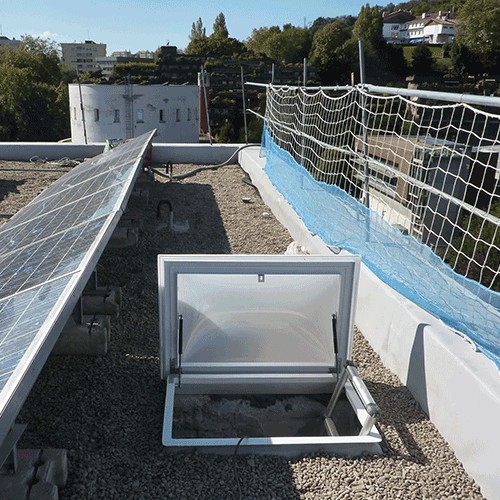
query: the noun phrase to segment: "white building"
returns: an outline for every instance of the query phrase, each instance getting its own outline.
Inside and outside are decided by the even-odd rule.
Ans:
[[[413,20],[414,16],[409,12],[400,10],[395,12],[389,13],[383,12],[383,18],[382,35],[385,41],[389,43],[406,43],[405,36],[407,26],[406,22]]]
[[[156,128],[158,133],[153,142],[170,143],[199,143],[199,86],[129,85],[69,84],[69,91],[71,119],[71,135],[73,143],[83,143],[104,142],[108,139],[124,139],[138,136]]]
[[[383,20],[383,38],[389,43],[400,43],[404,44],[417,43],[423,43],[442,44],[454,42],[457,20],[455,16],[449,12],[430,13],[425,13],[415,18],[409,12],[399,11],[394,13],[384,15]]]
[[[97,57],[106,57],[106,44],[98,44],[91,40],[86,41],[81,43],[61,43],[62,57],[62,63],[69,69],[74,69],[80,72],[89,72],[91,73],[100,69],[98,64],[95,62]]]

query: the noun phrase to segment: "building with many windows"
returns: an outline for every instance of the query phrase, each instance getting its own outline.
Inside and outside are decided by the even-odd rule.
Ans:
[[[411,44],[416,43],[421,43],[442,44],[454,42],[457,20],[456,16],[449,12],[425,13],[418,17],[413,16],[410,12],[400,11],[388,14],[384,13],[383,22],[383,38],[389,43]]]
[[[199,143],[199,87],[195,85],[133,85],[69,84],[71,137],[73,143],[83,143],[104,142],[108,139],[125,139],[138,136],[154,129],[158,130],[153,142],[174,143]]]
[[[415,18],[410,12],[400,10],[389,14],[385,12],[383,14],[383,22],[382,35],[385,41],[389,43],[406,43],[405,36],[407,28],[407,23]]]
[[[91,40],[87,40],[82,43],[61,43],[62,57],[62,63],[66,68],[76,70],[79,72],[91,72],[98,71],[100,68],[95,58],[106,56],[106,44],[96,43]]]
[[[154,63],[154,53],[150,51],[143,51],[133,55],[130,51],[121,51],[119,52],[115,52],[110,56],[100,56],[95,59],[96,63],[102,72],[102,77],[108,78],[113,71],[116,65],[120,63],[136,62],[143,63]]]

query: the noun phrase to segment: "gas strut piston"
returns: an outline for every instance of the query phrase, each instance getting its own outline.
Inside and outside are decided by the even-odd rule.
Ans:
[[[178,344],[179,366],[179,389],[181,386],[182,363],[183,343],[183,319],[182,315],[179,315],[179,323]]]

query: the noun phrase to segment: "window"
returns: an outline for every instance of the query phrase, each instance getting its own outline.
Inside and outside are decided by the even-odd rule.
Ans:
[[[191,121],[191,108],[188,108],[187,113],[187,120],[190,121]]]
[[[114,112],[114,122],[120,122],[120,111],[119,109],[115,109]]]
[[[137,122],[142,123],[144,122],[144,116],[143,111],[142,109],[138,109],[137,112]]]
[[[159,112],[159,121],[164,123],[165,119],[164,109],[160,109]]]
[[[179,122],[181,120],[180,115],[180,110],[178,107],[176,110],[176,121]]]
[[[99,121],[99,109],[94,109],[94,121]]]
[[[76,120],[77,118],[77,114],[76,107],[74,107],[73,110],[73,119]]]

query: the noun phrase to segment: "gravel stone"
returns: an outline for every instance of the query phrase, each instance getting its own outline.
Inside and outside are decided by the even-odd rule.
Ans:
[[[384,367],[360,332],[356,330],[354,340],[354,360],[362,377],[382,412],[378,427],[383,437],[383,455],[354,458],[317,453],[293,459],[270,456],[214,456],[191,452],[168,454],[161,443],[165,383],[160,379],[157,286],[157,254],[239,253],[244,254],[283,254],[292,239],[262,201],[256,189],[242,181],[244,173],[236,164],[213,171],[206,171],[172,184],[160,176],[139,181],[141,189],[149,189],[150,204],[145,206],[132,196],[127,213],[143,216],[144,223],[137,248],[105,250],[98,265],[98,277],[101,284],[122,285],[123,304],[118,318],[112,321],[110,350],[104,357],[50,356],[20,413],[18,422],[29,424],[19,444],[19,448],[64,448],[68,450],[69,470],[67,486],[59,490],[59,499],[225,499],[238,498],[238,488],[233,468],[236,464],[243,499],[368,499],[482,499],[479,487],[466,473],[450,448],[398,378]],[[15,213],[61,175],[54,163],[0,162],[0,213]],[[175,223],[189,222],[189,233],[172,232],[165,226],[169,215],[157,217],[158,202],[166,199],[172,203]],[[174,175],[194,171],[195,165],[174,165]],[[5,170],[6,168],[55,169],[50,172]]]

